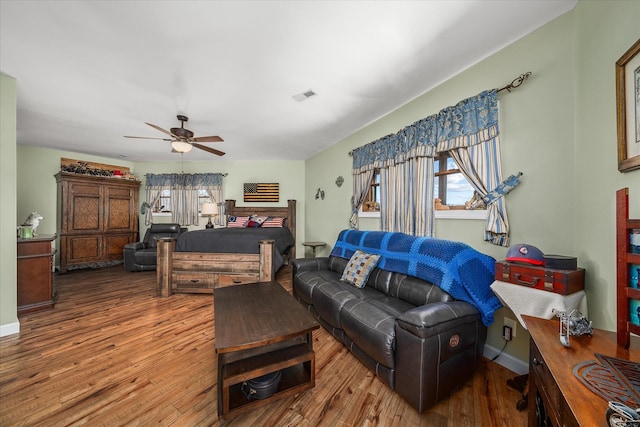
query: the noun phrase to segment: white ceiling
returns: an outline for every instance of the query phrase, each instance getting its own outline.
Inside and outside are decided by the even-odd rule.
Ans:
[[[165,129],[179,126],[176,114],[190,116],[186,127],[199,136],[220,135],[225,142],[205,144],[228,153],[221,158],[194,148],[183,160],[306,159],[402,105],[574,7],[577,0],[455,1],[0,1],[0,71],[18,79],[17,143],[137,161],[176,161],[179,155],[170,153],[170,143],[158,140],[128,139],[123,135],[163,137],[162,133],[144,124],[148,121]],[[299,103],[292,96],[311,89],[318,95]]]

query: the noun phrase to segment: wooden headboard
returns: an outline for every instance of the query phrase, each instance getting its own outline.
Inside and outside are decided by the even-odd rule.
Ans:
[[[295,242],[296,240],[296,200],[288,200],[287,207],[279,206],[236,206],[236,200],[225,200],[226,212],[227,215],[242,216],[250,216],[252,215],[286,217],[286,227],[290,230]],[[295,243],[290,253],[290,260],[295,259]]]

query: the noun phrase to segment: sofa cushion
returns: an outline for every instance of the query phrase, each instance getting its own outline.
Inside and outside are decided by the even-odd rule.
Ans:
[[[340,274],[341,275],[346,267],[347,263],[348,263],[349,259],[339,258],[341,257],[330,256],[329,259],[329,269]]]
[[[395,389],[395,368],[389,368],[374,360],[355,344],[348,336],[345,335],[341,341],[353,354],[360,361],[369,369],[377,375],[381,381],[392,389]]]
[[[355,250],[341,276],[341,280],[360,288],[364,287],[370,274],[377,264],[380,259],[380,255],[370,254],[359,250]]]
[[[355,298],[345,302],[341,311],[340,320],[345,333],[356,345],[377,362],[389,368],[394,368],[395,329],[396,317],[382,306],[375,305],[366,300]]]
[[[416,307],[411,304],[394,297],[383,296],[378,298],[366,298],[366,301],[370,304],[379,308],[391,314],[396,318],[400,316],[404,313]]]
[[[314,287],[312,297],[314,306],[321,317],[331,326],[342,329],[340,318],[340,312],[347,301],[358,298],[351,292],[349,288],[354,288],[337,280],[336,282],[327,282],[321,283]]]
[[[333,271],[327,270],[318,270],[316,271],[300,271],[294,278],[295,285],[294,287],[295,295],[301,300],[308,304],[313,304],[313,293],[315,288],[322,283],[333,282],[339,282],[339,275]]]
[[[384,294],[389,295],[390,285],[393,278],[396,274],[392,272],[381,269],[377,267],[371,272],[366,286],[376,289]]]
[[[396,297],[413,305],[418,306],[434,302],[446,302],[455,300],[452,296],[438,286],[417,278],[398,273],[395,273],[390,284],[389,295]]]

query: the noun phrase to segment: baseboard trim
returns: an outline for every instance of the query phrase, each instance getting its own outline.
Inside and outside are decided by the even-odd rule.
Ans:
[[[508,354],[502,353],[495,361],[495,362],[508,369],[520,375],[525,374],[529,372],[529,366],[527,362],[524,362]],[[484,348],[483,355],[490,360],[500,353],[500,350],[493,347],[485,344]]]
[[[4,337],[10,335],[16,334],[20,332],[20,324],[18,320],[17,322],[1,325],[0,326],[0,337]]]

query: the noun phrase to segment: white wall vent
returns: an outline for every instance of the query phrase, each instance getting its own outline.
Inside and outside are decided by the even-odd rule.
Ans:
[[[293,97],[296,101],[300,102],[305,100],[316,95],[318,95],[312,90],[310,89],[306,91],[295,95]]]

